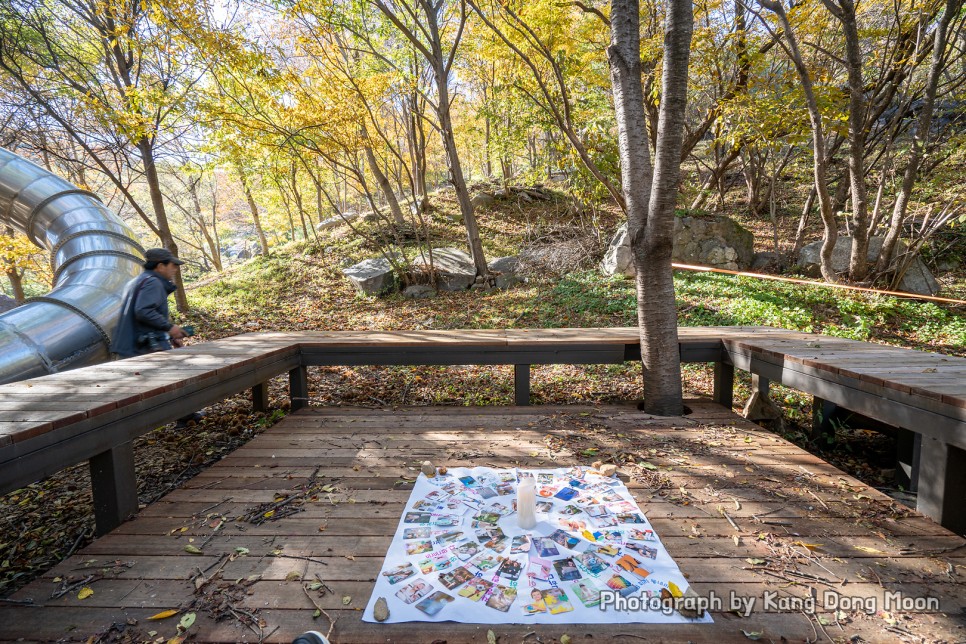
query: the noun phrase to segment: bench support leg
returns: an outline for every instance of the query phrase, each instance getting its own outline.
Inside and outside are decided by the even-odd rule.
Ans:
[[[932,518],[945,527],[959,534],[966,533],[966,451],[931,438],[923,437],[921,443],[921,468],[919,472],[917,510]]]
[[[730,410],[733,406],[734,366],[733,364],[722,362],[714,362],[714,369],[713,400],[719,404]]]
[[[262,382],[252,387],[251,392],[253,407],[253,412],[258,413],[268,413],[270,405],[268,391],[268,382]]]
[[[896,483],[909,492],[916,492],[918,487],[919,470],[922,435],[912,431],[900,428],[896,433],[897,445],[896,478]]]
[[[295,411],[308,405],[308,394],[307,367],[303,365],[289,371],[289,383],[291,406],[291,410]]]
[[[836,414],[838,407],[833,403],[815,396],[813,399],[812,420],[812,429],[811,436],[812,440],[819,440],[829,437],[834,441],[835,433],[835,427],[832,421]]]
[[[530,364],[516,364],[514,367],[514,380],[515,402],[516,406],[526,406],[530,404]]]
[[[92,457],[89,461],[97,537],[106,534],[118,526],[127,518],[138,511],[137,485],[135,471],[133,443],[128,442]]]

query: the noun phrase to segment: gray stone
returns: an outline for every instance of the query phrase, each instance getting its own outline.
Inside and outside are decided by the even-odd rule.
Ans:
[[[773,270],[779,268],[779,263],[777,254],[774,252],[761,252],[759,253],[755,253],[751,264],[751,268],[753,271],[766,270]]]
[[[324,220],[316,225],[316,229],[320,231],[336,227],[346,223],[350,223],[363,216],[368,215],[372,213],[365,213],[351,212],[349,213],[342,213]]]
[[[897,288],[902,291],[924,295],[934,295],[939,292],[940,286],[920,258],[916,257],[910,265]],[[822,240],[803,246],[799,256],[799,263],[806,274],[815,277],[820,277],[820,256]],[[839,236],[832,253],[832,267],[835,272],[841,274],[848,270],[853,239],[849,236]],[[867,259],[870,264],[875,263],[881,253],[884,237],[874,236],[869,239]],[[901,255],[908,248],[901,240],[896,247],[896,255]]]
[[[15,308],[20,305],[14,299],[7,296],[3,294],[0,294],[0,314],[4,313]]]
[[[489,193],[480,191],[471,198],[471,203],[475,209],[481,206],[489,206],[495,203],[496,201],[495,197]]]
[[[454,248],[437,248],[432,250],[432,268],[435,269],[439,290],[456,291],[468,289],[476,280],[476,270],[472,258],[464,251]],[[412,263],[414,270],[427,272],[431,271],[429,255],[421,253]]]
[[[437,291],[430,286],[418,284],[406,287],[402,292],[402,295],[407,298],[414,299],[425,299],[434,297]]]
[[[754,256],[752,233],[727,217],[675,217],[673,261],[680,263],[693,264],[731,270],[743,270],[750,266]],[[601,271],[607,275],[622,274],[630,278],[635,274],[626,223],[618,229],[612,240],[601,264]]]
[[[342,271],[358,291],[367,295],[378,295],[394,290],[396,283],[396,278],[392,266],[386,258],[370,258],[342,270]]]
[[[611,241],[607,251],[601,263],[601,270],[606,275],[612,275],[621,274],[627,277],[633,277],[635,273],[626,224],[620,226]]]
[[[493,287],[499,289],[506,289],[523,282],[524,280],[518,273],[520,269],[520,261],[518,256],[507,256],[494,259],[488,264],[488,268],[493,280]]]

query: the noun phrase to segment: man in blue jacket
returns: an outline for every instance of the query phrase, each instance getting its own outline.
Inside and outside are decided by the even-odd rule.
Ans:
[[[144,272],[129,282],[125,290],[120,317],[113,338],[111,350],[122,358],[144,355],[156,350],[180,346],[187,334],[181,327],[170,322],[169,317],[168,295],[177,289],[173,281],[178,267],[184,263],[165,248],[152,248],[145,252]],[[163,337],[164,332],[170,336],[170,345]],[[155,343],[150,342],[150,334],[154,334]]]

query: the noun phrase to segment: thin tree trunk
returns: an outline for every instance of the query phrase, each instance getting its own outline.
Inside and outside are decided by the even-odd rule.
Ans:
[[[217,242],[212,236],[206,224],[206,219],[202,211],[201,205],[197,190],[197,182],[188,179],[188,188],[199,227],[206,244],[208,247],[211,261],[215,269],[220,272],[223,270],[220,252]]]
[[[911,193],[916,181],[928,139],[933,114],[939,79],[942,73],[944,64],[944,54],[946,47],[950,22],[959,14],[962,6],[962,0],[947,0],[944,12],[935,30],[932,57],[923,105],[921,109],[912,145],[900,190],[896,198],[890,222],[876,266],[876,273],[880,275],[886,273],[890,267],[906,214]]]
[[[824,130],[822,118],[815,95],[812,80],[802,58],[795,35],[781,2],[774,0],[758,0],[759,4],[778,16],[788,48],[787,49],[801,81],[809,114],[813,145],[813,171],[815,188],[818,197],[824,232],[820,256],[820,267],[823,278],[830,282],[837,282],[838,278],[832,266],[832,254],[837,240],[838,232],[827,181],[828,163]]]
[[[864,157],[866,150],[865,115],[866,109],[865,91],[862,75],[862,56],[853,0],[837,0],[837,6],[830,0],[825,0],[828,7],[833,8],[833,12],[842,24],[845,42],[849,98],[849,167],[852,207],[852,245],[849,266],[849,276],[854,281],[864,280],[868,271],[868,252],[869,238],[867,189]]]
[[[260,214],[249,185],[246,174],[240,164],[236,164],[236,170],[240,179],[253,220],[256,231],[259,238],[263,255],[269,256],[269,245],[263,228],[261,222]]]
[[[404,226],[406,222],[401,208],[389,179],[381,169],[370,144],[363,147],[369,169],[387,202],[394,222],[398,226]],[[363,133],[367,138],[368,134],[363,127]]]
[[[473,208],[463,174],[452,126],[446,74],[442,67],[442,58],[435,67],[439,106],[438,115],[442,139],[452,180],[463,219],[471,254],[478,276],[486,275],[488,271],[487,265],[480,238],[479,231]]]
[[[177,257],[178,253],[178,247],[170,228],[160,186],[160,182],[154,157],[153,144],[147,139],[141,139],[138,143],[138,148],[140,152],[146,181],[149,188],[150,196],[162,245]],[[174,282],[177,288],[175,295],[176,306],[179,312],[186,313],[189,308],[180,269],[175,274]]]

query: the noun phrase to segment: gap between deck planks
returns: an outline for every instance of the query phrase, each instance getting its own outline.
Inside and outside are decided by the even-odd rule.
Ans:
[[[327,630],[325,618],[311,619],[314,608],[291,573],[322,576],[334,592],[315,600],[337,620],[334,642],[427,642],[440,638],[439,628],[428,624],[362,624],[360,614],[409,494],[408,483],[424,457],[440,464],[484,464],[554,467],[592,461],[552,442],[581,437],[605,450],[631,448],[659,470],[627,466],[628,485],[672,555],[698,591],[761,597],[766,591],[806,597],[809,588],[769,576],[747,560],[765,560],[776,571],[789,564],[777,555],[795,556],[797,569],[831,581],[816,588],[883,602],[886,591],[941,597],[943,614],[911,613],[899,626],[930,639],[962,640],[963,629],[956,620],[966,603],[966,541],[779,438],[707,402],[688,401],[695,413],[687,419],[652,419],[625,405],[592,407],[368,409],[308,409],[292,415],[25,588],[13,598],[32,598],[45,608],[0,606],[0,639],[84,639],[130,618],[138,621],[131,629],[173,637],[178,617],[148,623],[145,618],[193,599],[192,575],[242,546],[249,552],[225,565],[225,581],[259,575],[244,603],[264,618],[268,642],[287,642],[306,629]],[[716,612],[714,626],[492,626],[501,641],[519,641],[532,630],[545,642],[567,633],[576,641],[591,633],[596,641],[622,641],[621,633],[694,642],[748,642],[742,631],[763,633],[763,639],[813,640],[823,632],[815,619],[793,612],[756,612],[747,618]],[[337,487],[335,493],[320,493],[300,514],[256,526],[232,520],[259,504],[296,492],[320,464],[319,481]],[[867,641],[894,641],[882,616],[857,614],[839,630],[832,613],[824,611],[825,629],[844,639],[857,634]],[[201,611],[190,631],[193,641],[258,641],[255,633],[230,620],[216,622]],[[117,562],[133,564],[89,585],[95,594],[83,601],[75,593],[50,601],[55,576],[82,576]],[[487,627],[445,623],[446,642],[486,641]],[[324,564],[274,556],[274,552],[316,559]],[[184,546],[201,544],[203,555],[188,555]],[[222,528],[213,532],[211,520],[227,519]],[[724,512],[739,526],[736,532]]]

